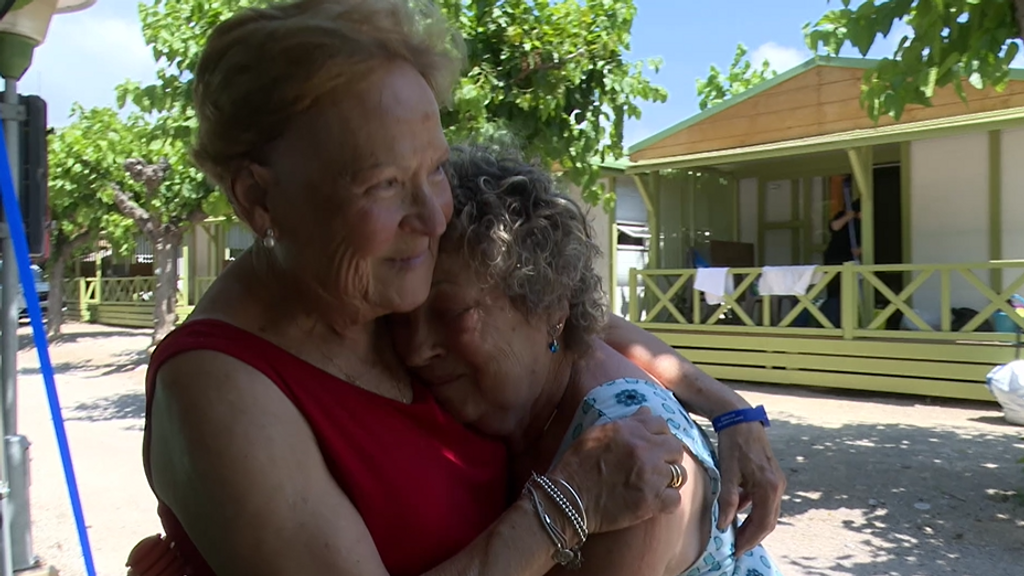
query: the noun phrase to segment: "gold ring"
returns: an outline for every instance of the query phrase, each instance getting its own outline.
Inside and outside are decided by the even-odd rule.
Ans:
[[[678,489],[683,486],[686,476],[683,468],[679,464],[669,464],[671,473],[671,478],[668,487],[672,489]]]

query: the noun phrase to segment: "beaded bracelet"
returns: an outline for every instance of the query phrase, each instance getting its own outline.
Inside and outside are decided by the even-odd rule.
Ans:
[[[562,493],[547,477],[534,474],[531,479],[542,487],[551,499],[555,501],[572,523],[581,542],[586,540],[588,534],[585,522],[581,516],[576,512]],[[580,507],[582,511],[582,502],[580,502]]]
[[[571,569],[576,569],[580,567],[582,560],[581,549],[589,534],[588,532],[585,509],[579,496],[571,486],[563,480],[558,479],[559,483],[566,488],[579,508],[579,512],[570,504],[568,500],[552,481],[544,476],[533,474],[524,488],[524,492],[530,497],[533,506],[543,526],[554,544],[556,549],[552,556],[555,562]],[[542,491],[555,503],[572,525],[574,530],[579,538],[579,542],[574,546],[569,547],[567,538],[561,532],[548,513],[534,485],[539,486]]]
[[[565,537],[559,530],[547,513],[545,508],[536,491],[532,486],[527,485],[524,491],[530,496],[532,504],[540,519],[543,526],[554,544],[556,549],[552,556],[556,563],[564,566],[577,567],[580,565],[580,558],[579,551],[575,548],[570,548]]]

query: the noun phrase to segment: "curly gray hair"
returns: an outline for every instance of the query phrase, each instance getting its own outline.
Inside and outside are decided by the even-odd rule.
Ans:
[[[568,311],[562,338],[566,349],[577,354],[586,353],[591,337],[602,330],[606,312],[602,281],[595,269],[595,261],[601,254],[585,211],[573,200],[561,192],[548,172],[525,161],[520,153],[509,147],[477,144],[453,147],[449,170],[454,198],[454,213],[442,242],[445,250],[458,249],[486,279],[501,288],[516,309],[530,320]]]

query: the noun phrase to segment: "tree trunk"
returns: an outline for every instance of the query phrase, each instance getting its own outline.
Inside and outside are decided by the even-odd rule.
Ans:
[[[52,338],[59,336],[61,333],[61,328],[64,318],[63,311],[64,289],[63,284],[65,267],[68,259],[63,249],[55,261],[50,272],[50,290],[48,300],[47,319],[47,333]]]
[[[66,266],[76,250],[85,245],[91,238],[91,233],[85,232],[76,236],[69,241],[61,245],[56,254],[56,258],[50,266],[50,291],[48,300],[47,323],[47,332],[50,337],[58,337],[61,333],[61,329],[64,319],[63,309],[64,297],[64,288],[63,284]]]
[[[1018,35],[1024,40],[1024,0],[1014,0],[1015,7],[1016,19],[1018,23],[1019,27],[1019,31]]]
[[[180,241],[180,232],[164,231],[152,239],[154,250],[153,260],[156,279],[156,284],[154,296],[154,323],[153,346],[159,344],[165,336],[173,330],[177,322],[176,303],[178,275],[177,270],[177,254]]]

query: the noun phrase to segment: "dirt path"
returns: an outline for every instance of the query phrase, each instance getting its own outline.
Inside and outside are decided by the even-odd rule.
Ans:
[[[771,434],[776,453],[790,480],[781,524],[765,543],[789,576],[942,576],[1020,576],[1024,553],[1024,503],[1016,491],[1024,489],[1024,473],[1014,461],[1024,455],[1024,429],[1004,424],[994,404],[935,402],[916,399],[813,392],[794,388],[736,385],[752,403],[766,405],[774,421]],[[122,576],[125,555],[140,537],[159,532],[154,503],[140,465],[146,332],[72,324],[67,336],[50,351],[59,373],[58,385],[99,576]],[[20,430],[32,440],[32,510],[36,553],[66,576],[85,576],[35,352],[27,348],[20,357]]]
[[[778,457],[789,478],[789,488],[779,528],[768,538],[767,545],[793,575],[908,576],[1020,576],[1024,546],[1024,503],[1015,491],[1024,487],[1024,471],[1015,461],[1024,455],[1024,428],[1006,425],[993,404],[934,402],[918,399],[826,394],[788,388],[742,386],[743,394],[754,404],[765,404],[774,416],[771,438]]]

